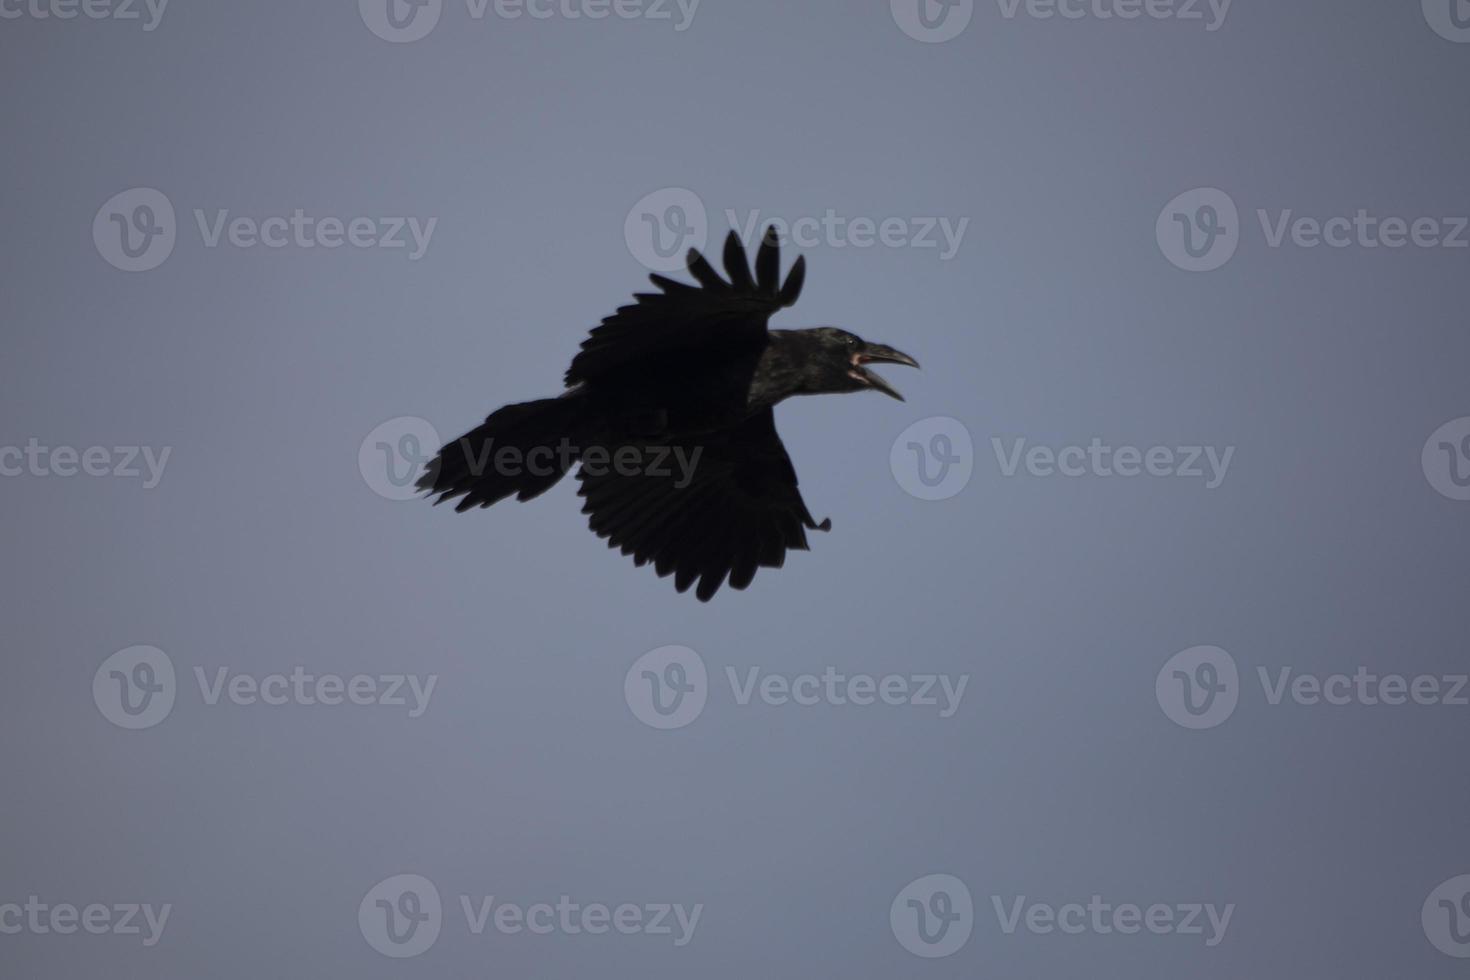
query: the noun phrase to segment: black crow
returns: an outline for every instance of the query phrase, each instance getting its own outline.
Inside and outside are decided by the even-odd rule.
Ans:
[[[787,550],[807,550],[806,530],[830,530],[829,519],[817,524],[801,498],[795,471],[774,426],[773,406],[790,396],[872,390],[903,400],[897,390],[867,367],[874,362],[919,366],[904,353],[831,326],[787,331],[767,329],[771,314],[796,302],[805,278],[805,259],[799,257],[782,283],[775,231],[769,229],[751,270],[739,238],[732,231],[724,247],[725,281],[696,249],[688,253],[688,268],[697,286],[651,275],[660,292],[640,294],[590,332],[565,375],[566,389],[559,397],[509,405],[491,414],[481,426],[442,448],[417,484],[438,503],[460,497],[456,511],[488,506],[512,495],[524,501],[546,492],[575,465],[592,530],[641,564],[652,563],[660,576],[674,575],[680,593],[698,581],[697,597],[708,602],[726,578],[734,589],[745,589],[759,567],[781,567]]]

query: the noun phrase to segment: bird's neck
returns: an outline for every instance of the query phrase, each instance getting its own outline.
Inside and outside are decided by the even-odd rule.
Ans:
[[[759,359],[749,393],[748,407],[754,410],[772,406],[792,396],[810,393],[806,371],[809,361],[803,338],[797,330],[770,330],[768,342]]]

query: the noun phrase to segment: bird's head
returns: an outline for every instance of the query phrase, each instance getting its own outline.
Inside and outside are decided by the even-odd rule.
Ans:
[[[872,364],[896,364],[919,368],[918,362],[908,355],[886,345],[869,342],[846,330],[831,326],[784,332],[799,337],[798,344],[804,348],[803,393],[815,394],[876,390],[903,402],[903,396],[883,378],[869,369]]]

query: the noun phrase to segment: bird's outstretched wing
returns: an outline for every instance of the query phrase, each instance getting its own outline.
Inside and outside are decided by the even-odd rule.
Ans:
[[[780,278],[780,256],[774,228],[769,228],[763,238],[752,275],[744,247],[733,230],[726,239],[723,257],[729,281],[723,280],[702,254],[691,248],[687,265],[698,286],[682,283],[657,274],[649,277],[661,292],[635,294],[635,303],[620,308],[590,332],[565,375],[568,387],[593,380],[649,358],[696,351],[707,357],[720,357],[759,347],[766,335],[768,318],[776,311],[795,304],[805,279],[805,257],[799,257],[783,283]]]
[[[800,495],[796,473],[774,426],[773,412],[768,408],[702,443],[678,446],[682,456],[671,451],[657,466],[658,447],[641,447],[647,471],[618,473],[613,466],[595,474],[584,464],[577,476],[592,530],[641,565],[652,563],[660,576],[675,575],[676,588],[683,593],[698,579],[697,598],[708,602],[728,575],[730,587],[743,590],[752,580],[758,566],[780,568],[788,550],[807,550],[806,529],[828,531],[831,521],[815,522]]]

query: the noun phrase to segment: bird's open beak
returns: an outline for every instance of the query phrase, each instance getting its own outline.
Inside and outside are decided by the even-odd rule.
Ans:
[[[879,344],[866,344],[862,350],[852,355],[853,369],[850,373],[858,380],[879,391],[900,401],[904,401],[903,396],[882,377],[867,369],[866,365],[874,363],[885,363],[896,364],[919,368],[918,362],[908,355],[888,346]]]

